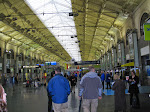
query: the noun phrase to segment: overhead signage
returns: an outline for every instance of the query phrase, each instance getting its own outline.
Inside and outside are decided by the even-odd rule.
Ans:
[[[145,23],[144,26],[144,31],[145,41],[150,41],[150,23]]]
[[[57,65],[57,63],[55,62],[51,62],[51,65]]]
[[[45,62],[45,65],[50,65],[52,63],[50,62]]]
[[[23,66],[23,68],[39,68],[39,66]]]
[[[41,65],[39,66],[44,66],[44,64],[36,64],[37,66]]]
[[[57,62],[55,61],[51,62],[45,62],[45,65],[57,65]]]
[[[82,61],[81,63],[75,62],[74,63],[75,65],[79,65],[92,64],[100,64],[100,61]]]

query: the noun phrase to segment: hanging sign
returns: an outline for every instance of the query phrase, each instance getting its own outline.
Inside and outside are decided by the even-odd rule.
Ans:
[[[145,41],[150,41],[150,23],[145,23],[144,26],[144,31]]]

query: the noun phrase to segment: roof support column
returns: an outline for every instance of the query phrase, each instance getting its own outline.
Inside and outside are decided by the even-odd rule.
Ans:
[[[27,78],[25,79],[28,80],[28,77],[27,68],[24,68],[24,73],[26,74],[23,75],[23,79]],[[25,58],[24,65],[27,66],[28,62],[27,51],[26,49]],[[24,81],[25,81],[26,80],[24,80]]]
[[[18,48],[17,46],[16,55],[16,61],[15,65],[16,69],[15,68],[15,72],[17,75],[19,70],[18,67],[19,56],[18,52]]]
[[[106,52],[105,57],[105,67],[106,65],[105,69],[107,72],[108,68],[108,57]]]
[[[117,55],[116,48],[113,48],[114,58],[114,67],[118,66],[117,65]]]
[[[139,67],[139,58],[138,51],[137,38],[137,32],[138,31],[134,30],[132,36],[133,36],[134,46],[134,67]]]
[[[35,73],[34,72],[35,68],[32,68],[31,72],[32,76],[32,79],[35,78]],[[32,62],[32,66],[35,66],[35,59],[33,57]]]
[[[121,42],[121,65],[125,64],[125,51],[124,46],[124,42]]]
[[[103,70],[102,67],[103,67],[102,56],[100,59],[100,66],[101,70]]]
[[[106,57],[105,54],[103,59],[104,61],[103,60],[104,63],[104,70],[106,70]]]
[[[102,69],[105,70],[105,66],[104,55],[102,58]]]
[[[40,70],[39,69],[41,68],[37,68],[37,75],[39,79],[40,77]],[[38,64],[40,64],[40,60],[38,58],[37,63]]]
[[[112,58],[111,51],[108,52],[109,58],[109,69],[112,70]]]
[[[3,56],[3,70],[4,68],[3,73],[6,74],[7,74],[6,66],[7,54],[6,49],[7,43],[5,41],[5,46]]]

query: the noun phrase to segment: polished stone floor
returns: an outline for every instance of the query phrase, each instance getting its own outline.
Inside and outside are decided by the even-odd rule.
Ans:
[[[48,102],[46,89],[44,86],[37,88],[27,88],[22,86],[24,85],[21,84],[14,87],[14,91],[11,87],[12,86],[6,86],[5,89],[7,96],[8,108],[9,112],[47,112],[48,110],[48,106],[47,102]],[[113,112],[114,110],[114,96],[110,94],[106,94],[106,92],[110,93],[113,90],[104,90],[105,94],[103,94],[103,99],[99,101],[98,110],[98,112]],[[127,93],[126,97],[127,101],[127,112],[150,112],[150,99],[149,94],[140,94],[141,108],[142,109],[131,109],[129,106],[129,96]],[[76,93],[71,93],[69,96],[69,112],[78,112],[79,110],[79,102],[78,93],[78,89],[76,86]]]

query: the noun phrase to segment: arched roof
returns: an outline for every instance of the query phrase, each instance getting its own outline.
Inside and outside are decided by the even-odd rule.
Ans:
[[[75,23],[76,32],[78,41],[77,42],[79,46],[81,58],[83,61],[92,60],[96,60],[100,58],[100,56],[104,54],[108,48],[108,44],[113,45],[115,37],[116,29],[121,29],[124,23],[129,16],[130,13],[134,11],[134,9],[144,0],[70,0],[65,0],[66,2],[71,3],[72,7],[72,13],[74,17],[73,19]],[[65,62],[71,60],[72,57],[68,54],[66,50],[55,37],[51,31],[44,25],[38,17],[33,11],[26,3],[27,0],[0,0],[0,40],[4,41],[24,49],[28,49],[31,52],[33,52],[48,58],[55,59],[56,61]],[[58,0],[48,0],[56,2],[61,6],[66,7],[68,6],[62,2]],[[53,2],[49,2],[50,4],[54,4]],[[36,2],[38,1],[34,0],[36,4]],[[41,0],[41,2],[43,1],[45,0]],[[74,26],[70,26],[70,28],[72,27]]]

